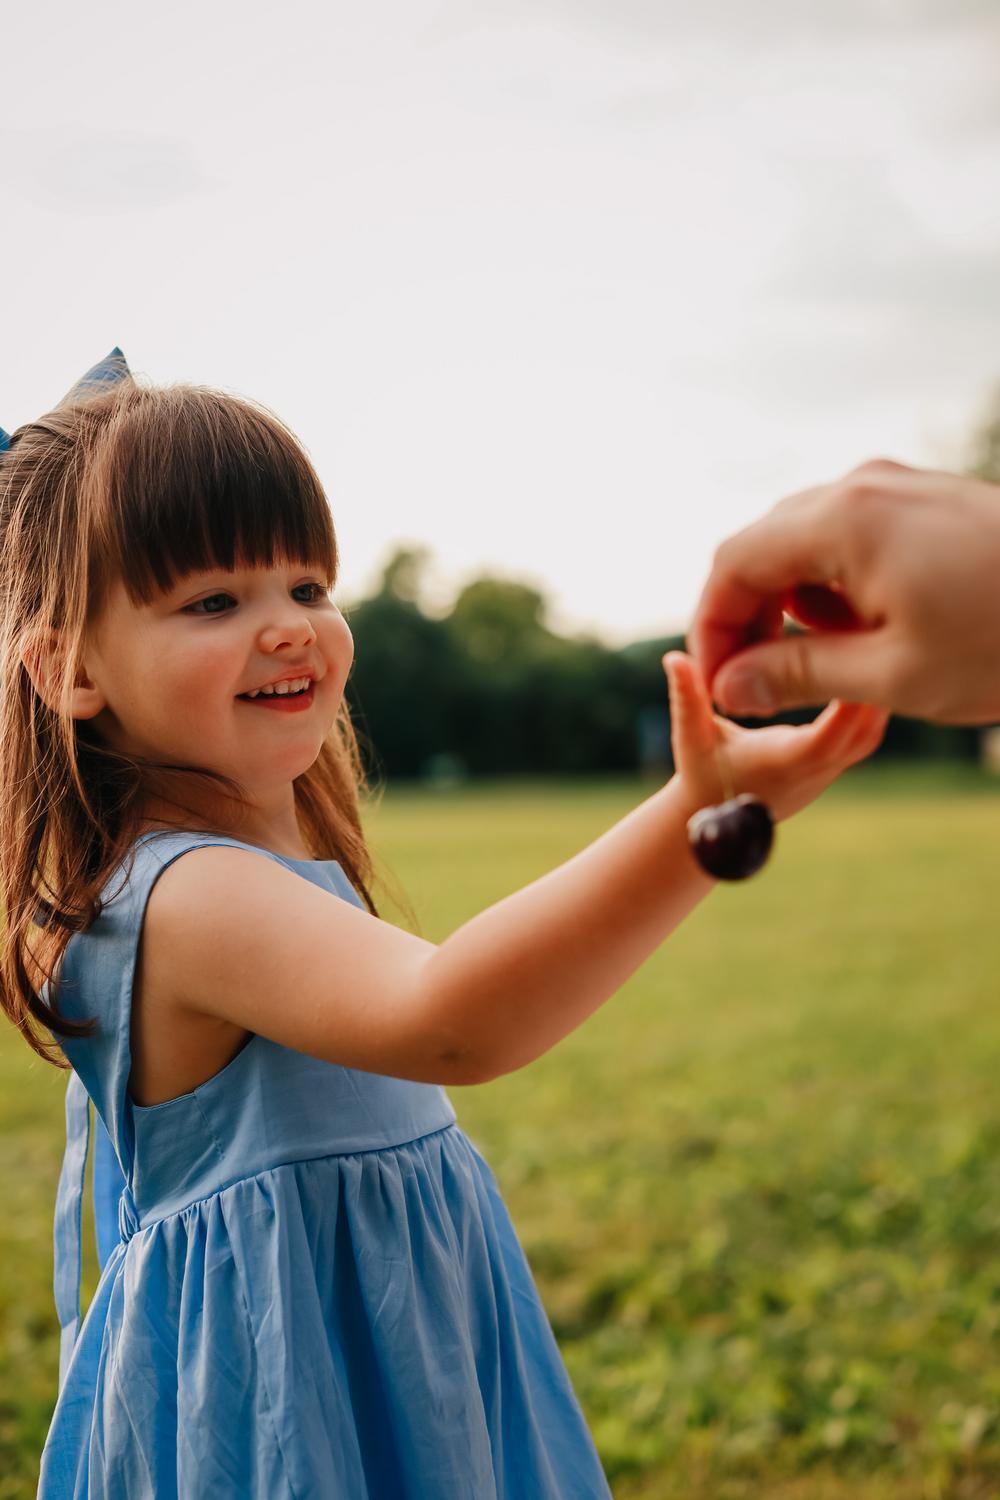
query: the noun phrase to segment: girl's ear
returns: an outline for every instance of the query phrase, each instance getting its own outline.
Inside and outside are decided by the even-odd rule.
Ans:
[[[21,660],[38,694],[49,708],[56,712],[64,712],[59,698],[61,670],[64,646],[58,631],[50,628],[37,631],[21,654]],[[94,717],[104,708],[106,699],[100,689],[87,675],[81,662],[75,672],[70,697],[69,714],[74,719],[86,719]]]

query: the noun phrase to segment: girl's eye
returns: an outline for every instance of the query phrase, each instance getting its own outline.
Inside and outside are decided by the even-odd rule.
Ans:
[[[220,601],[230,600],[235,603],[230,595],[223,593],[218,593],[196,601],[185,608],[185,612],[200,613],[215,615],[226,612],[225,607],[219,608],[212,607]],[[296,601],[304,603],[313,603],[328,595],[328,591],[321,583],[312,582],[296,586],[295,592],[302,590],[313,591],[308,599]]]
[[[208,598],[196,598],[195,603],[191,604],[184,604],[184,608],[183,612],[187,615],[193,615],[193,613],[203,613],[198,604],[212,604],[219,598],[229,598],[229,594],[208,594]],[[203,611],[209,615],[219,615],[224,611],[219,609],[206,609]]]

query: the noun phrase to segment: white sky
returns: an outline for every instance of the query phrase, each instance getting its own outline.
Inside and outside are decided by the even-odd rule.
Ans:
[[[553,600],[553,628],[596,632],[615,644],[684,626],[717,541],[789,491],[825,480],[876,454],[956,466],[1000,376],[1000,7],[987,0],[351,0],[54,4],[4,8],[0,212],[0,423],[9,430],[53,404],[87,367],[119,343],[134,370],[156,381],[187,379],[250,395],[275,409],[305,442],[329,491],[342,552],[341,603],[369,589],[395,543],[423,543],[433,550],[432,596],[442,608],[462,583],[484,569],[536,583]]]

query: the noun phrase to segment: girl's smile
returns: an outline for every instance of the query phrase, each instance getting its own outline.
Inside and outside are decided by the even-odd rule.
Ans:
[[[307,688],[297,690],[292,692],[264,694],[251,698],[239,694],[241,700],[247,702],[250,706],[261,707],[292,713],[304,711],[312,706],[314,698],[314,685],[311,681]]]

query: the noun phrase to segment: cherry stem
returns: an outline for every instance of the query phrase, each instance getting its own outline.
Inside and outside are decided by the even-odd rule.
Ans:
[[[729,757],[721,738],[721,731],[717,731],[717,736],[715,746],[715,756],[717,768],[722,782],[724,801],[731,801],[735,795],[735,791]]]

